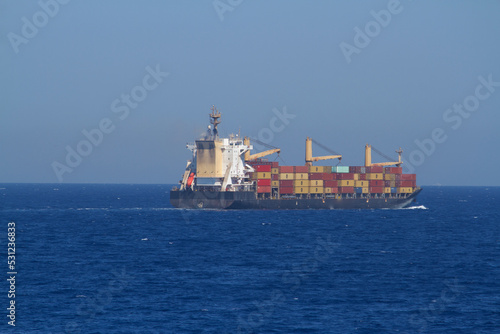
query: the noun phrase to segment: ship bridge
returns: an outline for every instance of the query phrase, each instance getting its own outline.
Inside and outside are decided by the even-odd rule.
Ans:
[[[181,185],[181,189],[194,188],[194,186],[209,187],[216,187],[223,191],[230,190],[235,191],[239,187],[250,187],[252,184],[247,178],[248,173],[254,171],[252,167],[245,164],[244,154],[254,148],[252,145],[246,145],[239,135],[230,135],[229,138],[219,138],[217,126],[221,121],[221,114],[212,106],[212,112],[209,116],[212,127],[209,126],[207,134],[204,139],[196,140],[194,145],[188,145],[187,148],[193,151],[193,158],[191,163],[188,163]],[[187,181],[191,178],[191,182]]]

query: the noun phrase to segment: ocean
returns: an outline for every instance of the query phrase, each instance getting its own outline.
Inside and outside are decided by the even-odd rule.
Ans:
[[[2,269],[5,279],[0,297],[1,333],[365,333],[500,333],[500,187],[425,187],[411,208],[395,210],[205,211],[174,209],[169,202],[169,185],[62,184],[0,184],[0,218]]]

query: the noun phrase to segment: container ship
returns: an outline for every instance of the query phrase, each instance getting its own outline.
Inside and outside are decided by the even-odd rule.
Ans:
[[[264,157],[281,152],[278,147],[259,153],[251,154],[253,148],[248,137],[242,138],[238,135],[231,135],[227,138],[219,138],[218,126],[221,122],[221,113],[213,106],[209,115],[210,123],[205,136],[186,146],[194,156],[188,161],[179,186],[174,187],[170,193],[170,203],[177,208],[200,209],[357,209],[405,208],[414,201],[421,190],[416,184],[416,174],[402,174],[401,149],[396,151],[399,155],[398,161],[373,163],[371,157],[372,148],[368,143],[365,147],[365,166],[345,166],[339,165],[343,155],[337,154],[313,157],[312,150],[313,139],[306,137],[305,165],[295,166],[280,166],[277,161],[267,161]],[[339,160],[336,166],[316,166],[312,163],[324,160]]]

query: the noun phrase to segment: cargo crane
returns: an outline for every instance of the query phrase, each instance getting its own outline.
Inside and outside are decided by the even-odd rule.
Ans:
[[[398,161],[377,163],[372,163],[371,154],[372,149],[377,153],[379,154],[388,160],[393,160],[389,157],[388,157],[381,152],[374,148],[373,149],[371,145],[367,144],[366,143],[365,150],[365,167],[376,166],[385,166],[396,165],[398,168],[403,163],[401,159],[402,149],[396,150],[396,153],[398,153]]]
[[[250,151],[245,152],[244,158],[245,162],[255,160],[262,157],[270,155],[275,153],[279,154],[281,150],[279,148],[276,148],[254,154],[250,155]],[[246,137],[244,137],[244,145],[250,146],[250,138]]]
[[[306,144],[305,159],[306,165],[311,166],[312,166],[312,163],[317,161],[334,159],[338,158],[340,160],[342,159],[342,155],[340,155],[317,142],[311,138],[307,137],[306,140]],[[315,157],[312,156],[312,146],[313,140],[316,145],[317,145],[328,151],[334,155]]]

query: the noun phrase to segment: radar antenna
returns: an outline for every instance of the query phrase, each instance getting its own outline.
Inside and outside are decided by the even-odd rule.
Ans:
[[[213,126],[213,135],[215,139],[218,139],[218,131],[217,127],[221,122],[220,117],[221,119],[221,114],[214,105],[213,105],[211,109],[212,113],[208,116],[210,116],[210,122]]]

